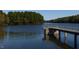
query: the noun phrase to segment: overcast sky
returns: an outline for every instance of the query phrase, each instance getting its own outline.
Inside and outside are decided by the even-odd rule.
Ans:
[[[49,20],[61,17],[69,16],[79,14],[79,10],[27,10],[26,11],[30,11],[37,12],[43,15],[45,20]],[[2,10],[7,13],[7,12],[12,11],[25,11],[25,10]]]

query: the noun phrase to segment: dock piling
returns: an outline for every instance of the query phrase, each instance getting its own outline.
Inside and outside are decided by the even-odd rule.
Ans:
[[[76,50],[77,46],[77,36],[78,35],[74,34],[74,47]]]
[[[61,41],[61,31],[59,31],[59,41]]]

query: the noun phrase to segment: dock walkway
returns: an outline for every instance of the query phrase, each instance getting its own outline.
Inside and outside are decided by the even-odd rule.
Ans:
[[[55,33],[54,32],[58,31],[59,33],[58,32],[59,37],[59,41],[61,41],[61,32],[74,34],[74,48],[77,48],[77,35],[79,35],[79,31],[77,30],[64,28],[54,27],[45,27],[44,30],[44,34],[52,33],[51,35]],[[49,33],[47,33],[47,32],[48,32]],[[66,34],[66,36],[67,36],[67,35]]]

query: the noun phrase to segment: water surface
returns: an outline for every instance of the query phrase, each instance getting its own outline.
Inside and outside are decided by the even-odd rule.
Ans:
[[[24,48],[31,49],[49,49],[54,48],[54,49],[58,48],[62,48],[62,47],[58,45],[54,42],[50,40],[47,39],[46,41],[44,38],[44,31],[43,33],[44,29],[42,29],[46,26],[55,26],[67,28],[72,29],[79,30],[79,26],[78,28],[79,24],[68,24],[58,23],[60,24],[56,23],[51,24],[53,23],[46,23],[42,25],[23,25],[11,26],[1,27],[0,30],[0,48],[12,48],[16,49],[14,48],[19,49],[26,49]],[[74,45],[74,39],[72,34],[68,34],[67,40],[66,43],[73,47]],[[62,37],[61,41],[63,42],[64,38],[64,33],[63,32],[61,33]],[[77,41],[78,47],[79,49],[79,40]],[[76,38],[79,39],[79,36]],[[53,37],[52,39],[54,39]]]
[[[22,49],[26,49],[24,48],[31,49],[29,48],[33,49],[46,48],[58,48],[58,46],[54,43],[50,41],[42,40],[44,39],[43,30],[43,25],[21,25],[17,26],[10,26],[4,27],[3,31],[0,32],[3,32],[4,35],[0,37],[0,48],[14,48],[19,49],[17,48]],[[2,37],[2,38],[1,39],[1,37]]]

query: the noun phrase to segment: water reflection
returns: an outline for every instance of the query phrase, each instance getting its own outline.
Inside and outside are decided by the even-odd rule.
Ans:
[[[46,35],[44,41],[45,39],[45,42],[49,43],[50,42],[55,43],[57,46],[57,48],[73,48],[66,43],[67,38],[64,34],[64,40],[63,38],[64,42],[59,41],[55,36],[52,35],[48,36],[50,35]]]
[[[3,39],[5,34],[4,29],[3,27],[0,27],[0,40]]]
[[[11,49],[17,48],[21,48],[19,49],[26,48],[37,48],[37,44],[39,48],[40,43],[39,45],[40,40],[39,42],[38,41],[38,36],[40,36],[39,34],[32,32],[7,32],[6,38],[5,38],[4,42],[5,46],[4,44],[5,48],[11,48],[9,49],[13,48]],[[39,38],[40,39],[40,37]]]
[[[6,39],[8,39],[12,40],[10,39],[15,40],[16,38],[16,40],[20,39],[19,40],[21,39],[24,40],[31,36],[36,35],[36,33],[32,32],[6,32],[8,33],[7,36],[8,38]]]
[[[4,38],[6,34],[4,31],[4,27],[0,26],[0,48],[4,48],[3,44],[4,40]]]

